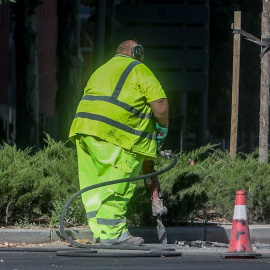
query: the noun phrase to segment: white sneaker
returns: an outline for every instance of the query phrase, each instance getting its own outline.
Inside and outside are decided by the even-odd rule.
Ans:
[[[123,245],[134,245],[139,246],[143,244],[144,243],[144,239],[140,237],[138,237],[130,236],[130,237],[123,241],[118,244]]]

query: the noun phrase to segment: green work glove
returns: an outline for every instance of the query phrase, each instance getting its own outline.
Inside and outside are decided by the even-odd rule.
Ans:
[[[161,127],[157,122],[156,124],[156,128],[157,138],[157,142],[158,144],[162,142],[166,137],[168,133],[168,128],[164,127]]]

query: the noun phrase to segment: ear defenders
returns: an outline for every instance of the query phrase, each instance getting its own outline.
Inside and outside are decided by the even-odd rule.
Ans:
[[[142,46],[142,45],[139,44],[135,46],[132,49],[132,57],[137,60],[141,62],[143,62],[144,58],[144,50]]]

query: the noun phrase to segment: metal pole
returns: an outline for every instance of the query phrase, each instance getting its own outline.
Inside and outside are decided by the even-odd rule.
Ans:
[[[233,58],[233,66],[232,87],[232,101],[231,122],[231,126],[230,147],[230,154],[233,159],[236,156],[237,144],[238,119],[238,112],[239,90],[239,81],[240,59],[240,34],[235,33],[234,36]],[[241,11],[235,11],[234,14],[234,29],[241,29]]]
[[[186,113],[187,99],[187,95],[185,91],[181,91],[180,94],[181,97],[180,102],[180,107],[181,113],[180,113],[182,117],[180,119],[181,122],[179,123],[180,125],[180,146],[180,150],[186,150]]]
[[[206,88],[203,92],[199,93],[200,97],[199,112],[200,112],[199,119],[200,117],[198,137],[196,141],[196,146],[199,147],[203,146],[207,144],[207,110],[208,96],[208,92]]]

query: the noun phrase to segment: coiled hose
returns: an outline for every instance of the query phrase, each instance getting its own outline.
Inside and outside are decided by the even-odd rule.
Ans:
[[[62,235],[68,242],[74,246],[82,248],[91,248],[95,245],[92,245],[82,244],[75,241],[68,236],[64,229],[64,220],[66,212],[68,208],[72,201],[83,193],[93,189],[98,188],[104,186],[116,184],[126,182],[136,181],[141,180],[159,175],[169,170],[175,166],[177,162],[177,155],[173,154],[171,150],[166,150],[164,151],[160,151],[159,153],[160,155],[170,159],[173,158],[173,162],[163,169],[160,170],[153,173],[142,175],[136,176],[136,177],[120,179],[109,181],[92,185],[83,189],[82,189],[74,194],[65,204],[62,210],[60,218],[60,231]]]

